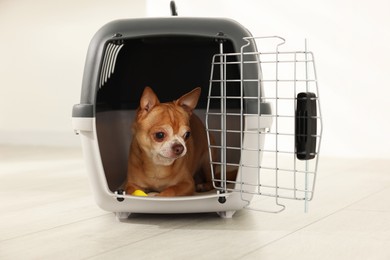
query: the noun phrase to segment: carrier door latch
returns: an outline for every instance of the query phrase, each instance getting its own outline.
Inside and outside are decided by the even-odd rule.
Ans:
[[[315,158],[316,154],[317,123],[317,110],[316,105],[317,99],[315,94],[310,92],[303,92],[298,94],[297,98],[297,102],[295,120],[296,155],[298,159],[303,160],[309,160]]]

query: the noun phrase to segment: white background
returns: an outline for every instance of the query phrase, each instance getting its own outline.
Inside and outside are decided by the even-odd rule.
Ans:
[[[315,53],[324,125],[322,152],[323,156],[354,157],[375,157],[390,158],[390,100],[390,29],[390,2],[386,0],[325,1],[313,0],[288,1],[284,0],[265,1],[261,0],[176,0],[179,16],[229,17],[244,25],[256,36],[275,35],[283,36],[292,47],[303,46],[303,40],[307,37],[309,49]],[[1,76],[0,91],[0,143],[44,145],[80,145],[71,130],[71,108],[79,99],[84,62],[89,42],[96,31],[107,22],[121,18],[163,16],[169,16],[169,0],[98,1],[86,0],[82,1],[70,0],[52,1],[0,0],[0,70]]]
[[[80,144],[79,138],[73,134],[71,122],[71,113],[73,104],[79,103],[84,64],[89,43],[98,29],[108,22],[117,19],[145,16],[145,0],[117,0],[113,1],[95,0],[60,0],[56,1],[40,0],[0,0],[0,71],[1,75],[0,88],[0,143],[15,144],[75,146]]]

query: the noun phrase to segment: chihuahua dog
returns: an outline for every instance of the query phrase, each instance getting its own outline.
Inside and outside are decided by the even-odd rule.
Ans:
[[[136,190],[141,190],[147,192],[157,192],[156,196],[182,196],[193,195],[195,191],[205,191],[213,189],[207,138],[205,128],[200,118],[193,113],[201,93],[201,88],[196,88],[173,102],[161,103],[151,88],[146,87],[143,92],[132,128],[133,137],[130,148],[126,186],[126,193],[131,194]]]

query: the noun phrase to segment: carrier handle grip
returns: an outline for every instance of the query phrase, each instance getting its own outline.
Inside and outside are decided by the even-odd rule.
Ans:
[[[177,10],[176,6],[175,1],[171,1],[170,3],[171,15],[174,16],[178,16]]]

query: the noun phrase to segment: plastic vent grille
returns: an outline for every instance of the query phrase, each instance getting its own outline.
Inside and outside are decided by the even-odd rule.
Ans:
[[[108,43],[105,53],[103,61],[101,73],[100,78],[100,82],[99,87],[105,86],[104,85],[114,72],[115,70],[115,66],[118,55],[124,44],[120,44]]]

